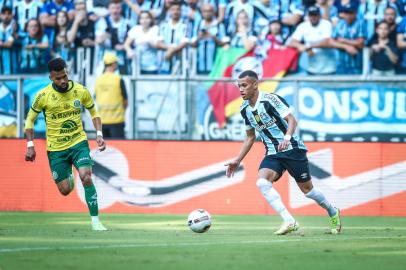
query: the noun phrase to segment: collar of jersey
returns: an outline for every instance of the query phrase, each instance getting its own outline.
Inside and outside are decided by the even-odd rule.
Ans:
[[[257,110],[263,95],[264,94],[260,91],[259,90],[259,94],[256,102],[254,107],[251,107],[249,104],[249,108],[253,111]]]
[[[72,88],[73,90],[74,84],[75,83],[71,80],[69,80],[68,83],[68,90],[65,92],[61,92],[56,89],[53,84],[52,82],[51,86],[52,84],[52,89],[59,93],[61,93],[61,94],[69,92]]]

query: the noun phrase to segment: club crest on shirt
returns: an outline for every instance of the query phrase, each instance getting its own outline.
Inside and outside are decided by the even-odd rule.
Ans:
[[[75,108],[80,108],[81,104],[79,100],[74,100],[73,104]]]
[[[255,115],[255,119],[258,124],[261,120],[261,119],[259,115]]]

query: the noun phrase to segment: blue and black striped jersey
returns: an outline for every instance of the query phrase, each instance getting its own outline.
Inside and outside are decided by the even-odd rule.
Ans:
[[[289,106],[283,98],[275,94],[264,93],[260,92],[258,99],[254,107],[250,107],[248,100],[244,101],[240,108],[242,117],[243,117],[247,130],[254,129],[259,133],[260,137],[264,144],[266,149],[266,155],[273,155],[278,153],[278,145],[283,142],[287,130],[288,124],[284,118],[291,113]],[[285,151],[291,150],[297,148],[307,150],[304,144],[297,135],[293,135],[291,139],[291,143]]]

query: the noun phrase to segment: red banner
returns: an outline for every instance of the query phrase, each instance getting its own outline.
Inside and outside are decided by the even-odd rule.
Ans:
[[[108,141],[108,151],[102,153],[91,151],[95,162],[93,178],[98,191],[101,212],[140,213],[187,213],[196,208],[203,208],[214,214],[274,214],[255,185],[258,167],[265,151],[261,143],[256,143],[233,178],[226,178],[224,164],[238,153],[241,146],[241,142],[175,142],[153,141]],[[323,191],[331,202],[342,209],[344,215],[367,215],[406,216],[406,145],[387,143],[307,143],[309,150],[308,154],[314,185]],[[24,162],[26,145],[24,140],[2,139],[0,143],[0,169],[1,173],[0,188],[0,211],[9,211],[84,212],[88,211],[83,199],[83,190],[76,173],[75,191],[66,197],[60,195],[54,182],[49,167],[45,147],[45,140],[36,140],[37,160],[33,163]],[[325,211],[301,194],[293,180],[286,173],[274,186],[279,191],[284,202],[293,214],[308,215],[324,215]]]

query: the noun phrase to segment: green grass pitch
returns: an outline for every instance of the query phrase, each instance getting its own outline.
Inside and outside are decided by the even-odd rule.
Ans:
[[[226,269],[279,269],[338,269],[342,270],[359,269],[406,269],[406,218],[386,217],[343,217],[344,231],[339,235],[325,235],[329,224],[328,217],[296,217],[302,228],[296,233],[284,236],[275,236],[271,233],[280,225],[280,219],[275,216],[236,216],[214,215],[212,228],[206,233],[200,234],[191,232],[186,224],[187,215],[169,215],[105,214],[101,216],[103,222],[112,231],[102,232],[91,232],[90,227],[90,218],[85,214],[37,213],[18,213],[0,212],[0,270],[19,269],[27,270],[34,269],[171,269]]]

